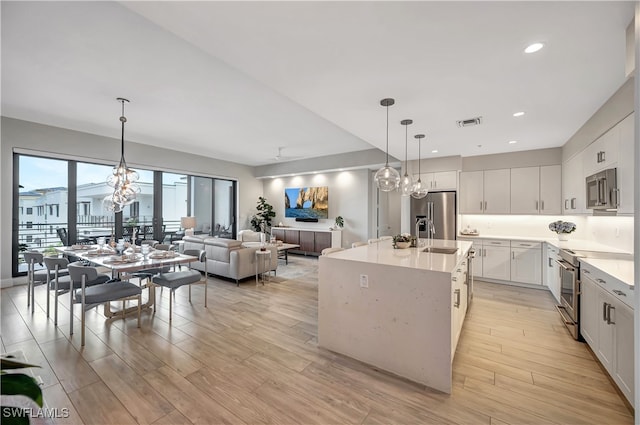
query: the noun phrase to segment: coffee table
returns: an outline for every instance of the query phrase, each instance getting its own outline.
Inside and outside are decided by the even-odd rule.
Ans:
[[[278,257],[279,259],[283,259],[285,260],[285,264],[288,264],[288,250],[290,249],[299,248],[300,246],[301,245],[284,243],[281,245],[277,245]]]

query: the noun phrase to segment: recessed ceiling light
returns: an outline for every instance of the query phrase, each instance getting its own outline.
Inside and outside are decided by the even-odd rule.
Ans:
[[[526,53],[532,53],[536,52],[540,50],[544,47],[544,44],[539,42],[535,43],[534,43],[526,47],[524,51]]]
[[[438,153],[438,150],[436,149],[431,151],[433,152],[431,153]]]
[[[512,140],[507,143],[511,144],[515,144],[518,142],[516,140]]]
[[[524,115],[526,113],[521,111],[519,112],[513,113],[513,116],[516,117],[520,117]]]

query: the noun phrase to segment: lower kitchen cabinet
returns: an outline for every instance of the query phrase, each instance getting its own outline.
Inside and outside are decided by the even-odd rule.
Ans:
[[[493,241],[484,241],[483,246],[482,269],[483,273],[482,277],[493,279],[505,280],[509,281],[511,276],[510,271],[511,258],[510,251],[509,242],[506,241],[507,246],[499,245]]]
[[[499,240],[483,240],[473,239],[476,254],[473,265],[473,277],[492,279],[508,282],[510,281],[520,283],[534,284],[538,285],[542,284],[542,245],[538,242]]]
[[[559,273],[560,269],[558,264],[556,261],[558,257],[558,249],[552,245],[547,243],[544,250],[545,255],[543,255],[544,260],[543,265],[543,277],[545,286],[547,286],[557,302],[561,303],[560,296],[561,298],[561,282]]]
[[[511,248],[510,280],[516,282],[534,284],[540,285],[542,283],[541,276],[541,243],[535,243],[519,242],[511,241]]]
[[[581,280],[580,319],[581,334],[601,363],[630,403],[633,403],[634,391],[634,310],[623,303],[591,277],[591,273],[584,273]]]

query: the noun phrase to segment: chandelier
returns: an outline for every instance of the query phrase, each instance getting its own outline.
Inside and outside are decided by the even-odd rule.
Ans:
[[[420,148],[421,144],[421,139],[425,138],[425,134],[418,134],[414,136],[418,141],[419,152],[418,159],[418,179],[415,183],[412,190],[411,197],[417,199],[421,199],[427,196],[428,190],[425,183],[421,182],[421,152]]]
[[[413,180],[408,174],[407,149],[408,126],[414,122],[410,119],[401,120],[401,124],[405,127],[405,171],[404,175],[401,180],[400,185],[400,191],[402,196],[408,197],[412,193],[414,184]]]
[[[124,155],[124,125],[127,120],[124,115],[125,103],[130,101],[123,98],[116,98],[122,105],[122,116],[120,117],[121,127],[121,156],[119,164],[113,168],[113,172],[108,177],[106,182],[109,186],[114,188],[113,193],[105,197],[103,202],[105,209],[117,213],[122,211],[124,206],[128,205],[134,202],[139,192],[140,194],[140,188],[137,183],[139,176],[137,172],[127,166]]]
[[[400,183],[400,176],[397,170],[389,166],[388,160],[389,154],[389,117],[388,108],[396,102],[391,98],[385,98],[380,101],[380,104],[386,108],[387,123],[386,126],[386,161],[385,166],[379,169],[374,176],[374,180],[380,191],[389,192],[397,189]]]

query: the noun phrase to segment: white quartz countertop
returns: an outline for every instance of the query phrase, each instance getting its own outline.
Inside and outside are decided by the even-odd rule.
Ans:
[[[507,240],[524,241],[545,242],[561,249],[566,249],[586,251],[604,252],[630,254],[629,252],[608,246],[594,241],[577,239],[570,239],[567,241],[560,241],[555,237],[542,237],[491,235],[487,234],[483,234],[476,236],[472,236],[461,234],[457,236],[465,240],[484,239]]]
[[[588,264],[596,268],[609,276],[622,282],[632,287],[634,286],[634,263],[632,260],[610,259],[588,258],[581,258],[579,262]]]
[[[436,240],[428,246],[450,248],[458,248],[457,252],[453,254],[428,253],[423,251],[427,245],[418,248],[394,249],[391,240],[385,240],[375,243],[328,254],[330,258],[359,262],[379,264],[425,270],[437,272],[450,273],[454,271],[456,266],[465,258],[472,244],[471,242],[464,241]],[[420,240],[426,244],[426,239]]]

